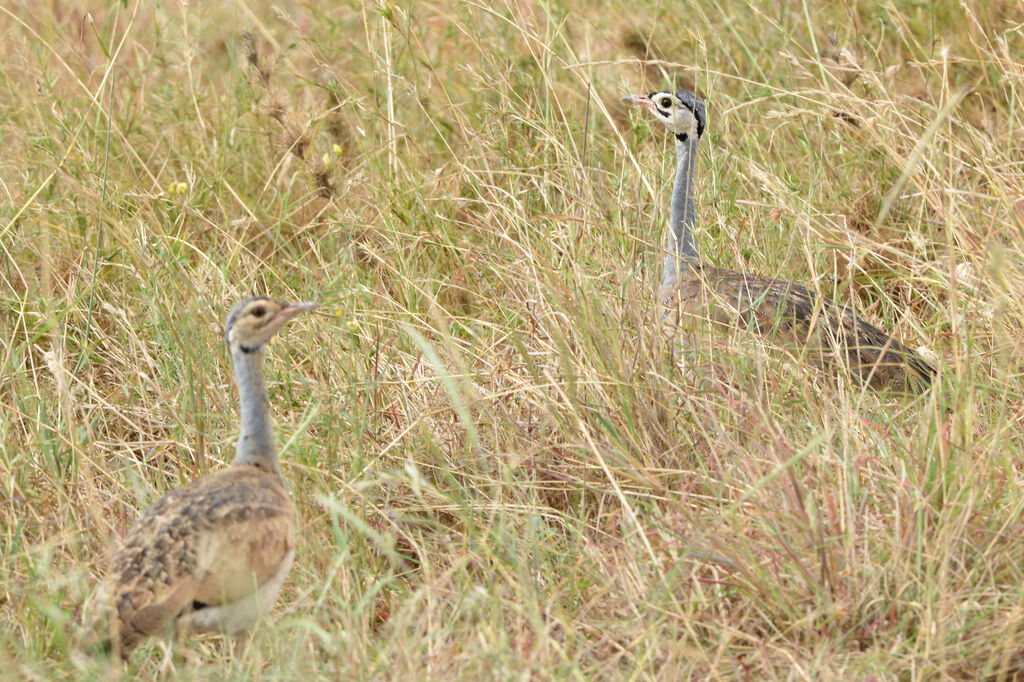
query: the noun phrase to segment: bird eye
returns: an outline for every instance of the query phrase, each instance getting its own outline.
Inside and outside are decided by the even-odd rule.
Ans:
[[[660,100],[660,104],[662,108],[667,109],[671,109],[672,101],[670,97],[666,96]]]
[[[255,317],[260,318],[264,316],[266,311],[264,307],[258,306],[251,310],[251,314]]]

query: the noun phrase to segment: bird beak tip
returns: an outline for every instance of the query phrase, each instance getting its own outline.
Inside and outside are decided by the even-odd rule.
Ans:
[[[309,301],[307,302],[303,302],[291,303],[281,310],[279,314],[283,314],[286,320],[300,313],[307,312],[319,307],[320,303]]]

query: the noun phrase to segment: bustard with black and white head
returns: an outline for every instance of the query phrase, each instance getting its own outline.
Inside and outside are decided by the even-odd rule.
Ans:
[[[623,97],[623,101],[647,108],[676,137],[676,169],[670,212],[670,229],[659,297],[666,307],[665,315],[677,323],[686,315],[703,316],[726,324],[739,320],[762,333],[803,345],[820,365],[834,364],[838,356],[844,359],[852,373],[874,387],[890,386],[918,392],[930,386],[937,373],[921,356],[859,317],[852,308],[839,305],[796,283],[709,266],[702,263],[694,239],[695,218],[694,177],[699,145],[706,128],[706,109],[703,101],[690,90],[680,89]]]
[[[124,658],[148,636],[193,632],[240,633],[271,608],[294,560],[296,537],[295,512],[281,474],[262,367],[265,345],[294,317],[317,306],[313,303],[289,303],[265,297],[253,297],[234,305],[227,318],[225,334],[239,391],[241,429],[233,465],[168,493],[145,511],[114,553],[110,570],[91,607],[97,611],[93,624],[96,635]]]

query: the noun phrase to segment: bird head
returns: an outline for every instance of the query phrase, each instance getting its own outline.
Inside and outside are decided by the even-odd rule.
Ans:
[[[629,95],[622,98],[623,102],[644,106],[682,142],[686,142],[694,136],[698,139],[702,136],[706,123],[706,112],[704,102],[690,90],[679,89],[674,91],[666,90],[645,95]]]
[[[288,321],[298,314],[315,308],[319,305],[314,302],[291,303],[261,296],[256,296],[244,300],[234,306],[228,315],[225,327],[225,338],[231,351],[239,350],[248,353],[260,350]]]

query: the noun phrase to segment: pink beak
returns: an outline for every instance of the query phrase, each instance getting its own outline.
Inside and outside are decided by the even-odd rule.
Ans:
[[[653,111],[657,111],[656,107],[652,101],[645,95],[628,95],[621,98],[621,101],[628,103],[647,107]]]
[[[319,304],[315,302],[302,302],[300,303],[292,303],[278,311],[274,317],[275,321],[279,319],[284,323],[296,315],[316,308]]]

